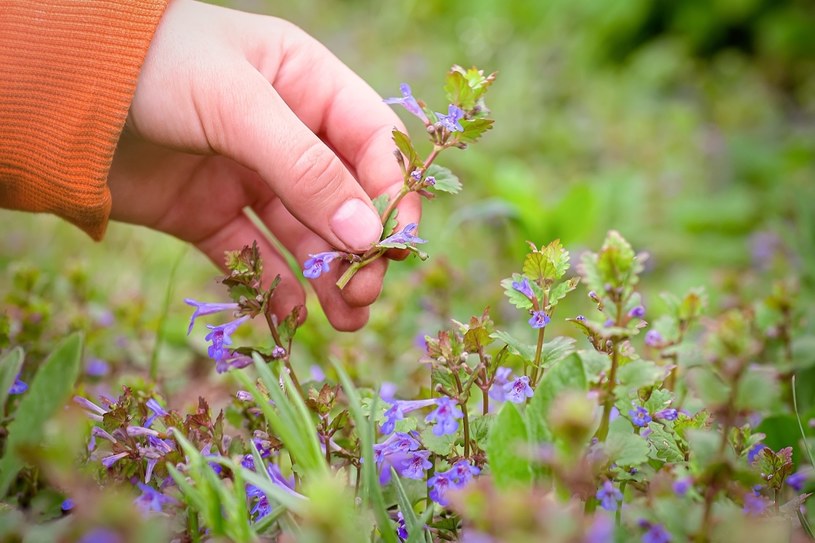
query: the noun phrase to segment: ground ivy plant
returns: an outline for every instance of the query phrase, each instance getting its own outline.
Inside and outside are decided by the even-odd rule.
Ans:
[[[191,410],[170,409],[160,390],[147,382],[99,395],[84,385],[74,392],[71,410],[61,409],[76,383],[83,337],[70,335],[36,372],[21,372],[26,354],[19,347],[5,352],[0,367],[0,404],[5,406],[0,464],[0,534],[11,541],[41,537],[83,542],[165,540],[183,541],[430,542],[557,542],[804,541],[814,539],[807,502],[812,485],[812,423],[800,417],[795,375],[812,358],[799,348],[795,285],[785,280],[772,284],[766,297],[708,316],[705,291],[697,288],[646,306],[639,283],[648,255],[636,252],[619,232],[610,231],[597,252],[585,251],[576,263],[559,240],[535,245],[499,285],[518,314],[504,326],[497,326],[489,311],[455,321],[423,341],[426,384],[419,396],[405,397],[398,386],[357,387],[342,364],[333,362],[307,376],[296,374],[296,339],[301,307],[279,320],[269,309],[280,283],[263,284],[263,259],[255,244],[226,254],[225,299],[209,303],[186,299],[193,312],[186,333],[204,336],[207,355],[231,393],[227,408],[215,412],[203,394]],[[422,160],[405,133],[393,131],[405,182],[399,196],[377,200],[385,227],[382,240],[360,255],[335,252],[314,255],[303,265],[306,277],[320,276],[336,259],[349,262],[338,288],[350,281],[357,270],[394,248],[422,256],[414,223],[395,231],[397,201],[412,191],[431,198],[433,189],[457,193],[461,183],[434,162],[441,151],[476,141],[491,125],[482,97],[495,76],[454,66],[446,78],[447,114],[429,109],[403,84],[401,98],[392,98],[422,121],[434,150]],[[253,318],[267,323],[270,340],[262,345],[236,345],[235,332]],[[566,315],[562,301],[584,295],[591,311]],[[55,417],[86,432],[53,432],[47,422]],[[29,528],[32,507],[47,511],[43,525]],[[198,323],[213,314],[223,317],[219,325]],[[574,333],[554,336],[553,328]]]

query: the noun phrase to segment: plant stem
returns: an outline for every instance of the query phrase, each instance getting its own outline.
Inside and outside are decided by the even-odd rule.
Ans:
[[[369,251],[370,255],[367,253],[364,255],[362,260],[352,263],[349,267],[336,283],[337,287],[341,289],[344,288],[354,275],[363,267],[378,259],[384,254],[386,250],[378,248],[372,251]]]
[[[613,409],[615,399],[613,390],[616,379],[616,374],[619,358],[619,353],[616,340],[613,344],[612,358],[608,381],[608,387],[604,401],[603,413],[600,426],[597,431],[596,436],[600,442],[604,442],[608,434],[611,410]]]
[[[545,327],[539,329],[538,334],[538,338],[535,357],[533,365],[531,379],[532,382],[531,385],[533,389],[537,384],[540,362],[541,364],[542,349],[544,341]]]
[[[466,404],[466,398],[470,395],[468,394],[465,396],[458,372],[457,367],[453,372],[454,377],[459,399],[464,398],[465,402],[461,405],[463,416],[464,453],[465,458],[469,458],[470,452],[470,445],[469,447],[470,438],[468,412]]]

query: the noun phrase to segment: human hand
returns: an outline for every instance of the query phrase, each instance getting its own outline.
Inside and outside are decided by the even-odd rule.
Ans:
[[[282,280],[273,300],[273,312],[282,317],[304,300],[305,292],[284,259],[242,209],[250,207],[286,249],[301,263],[311,254],[336,248],[359,253],[378,241],[383,227],[370,199],[384,192],[396,193],[402,185],[402,172],[393,157],[392,128],[404,129],[400,121],[375,92],[323,46],[294,25],[280,19],[235,11],[188,0],[172,0],[157,30],[139,78],[126,129],[119,142],[108,180],[113,201],[111,218],[151,227],[192,243],[222,269],[224,251],[238,249],[256,239],[264,257],[266,281],[280,273]],[[345,263],[311,283],[329,320],[338,330],[355,330],[366,324],[369,308],[380,292],[387,263],[382,258],[360,271],[342,292],[335,285]],[[418,195],[412,193],[399,204],[401,225],[419,221],[420,208]]]

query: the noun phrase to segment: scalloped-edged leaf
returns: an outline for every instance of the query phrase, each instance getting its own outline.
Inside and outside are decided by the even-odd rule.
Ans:
[[[521,357],[528,362],[530,362],[534,359],[536,347],[534,345],[526,343],[513,336],[507,332],[501,330],[497,330],[490,335],[491,338],[504,342],[508,347],[511,353]]]
[[[464,120],[459,121],[464,131],[458,135],[459,142],[474,143],[479,140],[484,133],[492,128],[495,121],[491,119],[479,118],[480,119]]]
[[[605,448],[610,460],[622,467],[635,467],[648,462],[650,449],[648,442],[641,436],[634,433],[632,424],[621,416],[610,423],[609,433],[605,444]]]
[[[372,199],[372,203],[380,216],[384,213],[387,207],[390,202],[390,194],[384,193]]]
[[[392,138],[397,147],[406,159],[406,167],[409,173],[417,167],[421,165],[421,160],[408,135],[396,129],[392,130]]]
[[[576,288],[580,280],[580,277],[573,277],[566,281],[559,283],[551,288],[549,298],[549,307],[555,306],[562,299]]]
[[[431,176],[435,178],[435,183],[432,187],[434,190],[455,194],[459,193],[463,187],[458,177],[447,168],[434,164],[433,164],[426,170],[426,176]]]
[[[467,69],[457,65],[452,66],[445,79],[444,91],[449,102],[457,105],[465,110],[469,110],[473,109],[478,101],[484,94],[495,79],[496,74],[492,73],[485,76],[483,71],[474,67]]]

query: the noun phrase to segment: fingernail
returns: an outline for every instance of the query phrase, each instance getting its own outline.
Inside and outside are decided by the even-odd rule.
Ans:
[[[354,198],[343,203],[335,213],[330,222],[331,229],[348,248],[356,252],[367,250],[371,245],[379,240],[382,232],[382,226],[379,216],[367,205],[362,200]]]

